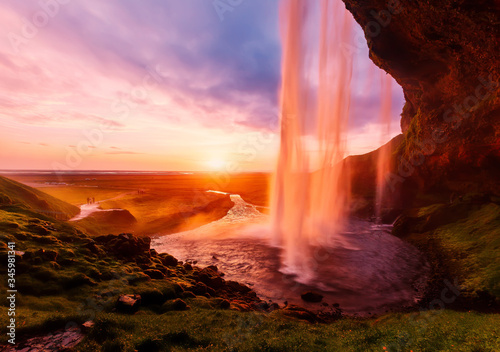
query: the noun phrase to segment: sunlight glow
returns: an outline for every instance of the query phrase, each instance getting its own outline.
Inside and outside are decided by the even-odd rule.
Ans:
[[[214,158],[206,162],[207,167],[212,170],[219,170],[223,169],[226,164],[226,160],[225,160],[221,158]]]

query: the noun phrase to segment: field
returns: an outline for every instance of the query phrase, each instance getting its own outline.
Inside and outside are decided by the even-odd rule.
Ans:
[[[260,206],[260,210],[265,211],[268,204],[269,175],[258,173],[233,175],[223,174],[206,173],[202,174],[166,175],[98,175],[94,174],[80,175],[15,175],[10,178],[37,188],[46,193],[71,204],[76,205],[87,204],[87,197],[93,197],[102,209],[127,209],[138,222],[133,225],[127,223],[120,227],[120,219],[107,219],[106,223],[93,216],[77,222],[78,226],[93,234],[125,231],[141,235],[167,234],[194,228],[223,217],[232,206],[228,196],[223,194],[207,192],[209,190],[239,194],[248,202]]]

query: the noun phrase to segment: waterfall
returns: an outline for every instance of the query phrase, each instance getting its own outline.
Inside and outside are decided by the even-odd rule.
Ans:
[[[343,161],[346,151],[346,136],[350,102],[352,58],[344,48],[351,41],[354,22],[340,0],[303,1],[299,0],[285,0],[282,4],[281,32],[283,47],[281,95],[281,140],[272,201],[272,231],[275,244],[282,247],[282,272],[297,275],[297,281],[307,282],[314,278],[314,264],[313,247],[320,245],[334,245],[345,223],[350,191],[348,178],[343,177]],[[318,17],[320,23],[318,34],[317,21]]]

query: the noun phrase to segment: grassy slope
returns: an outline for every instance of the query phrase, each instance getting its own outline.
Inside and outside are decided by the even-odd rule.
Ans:
[[[478,202],[474,200],[474,196],[470,196],[461,201],[457,201],[453,204],[436,204],[412,211],[396,223],[395,234],[405,238],[418,246],[427,253],[435,268],[441,269],[440,275],[457,279],[470,297],[493,296],[500,302],[500,205],[492,202]]]
[[[68,219],[79,213],[79,208],[36,189],[27,186],[10,179],[0,176],[0,205],[19,204],[39,213],[43,213],[61,219]]]
[[[0,208],[0,235],[2,242],[15,241],[18,249],[32,254],[33,258],[30,262],[17,255],[17,287],[19,291],[17,303],[18,339],[35,334],[45,334],[72,321],[80,323],[88,319],[94,319],[96,323],[77,351],[156,351],[344,351],[384,351],[383,347],[390,351],[500,351],[499,328],[500,316],[496,314],[464,313],[449,310],[406,314],[393,313],[370,319],[345,318],[331,324],[311,324],[283,317],[280,311],[265,314],[254,312],[246,313],[217,309],[217,298],[211,299],[200,297],[185,300],[193,309],[183,312],[162,312],[161,307],[153,305],[144,306],[137,315],[129,316],[111,312],[117,296],[124,293],[138,293],[144,295],[161,292],[162,297],[175,295],[178,284],[189,284],[189,277],[184,274],[181,266],[169,269],[173,275],[163,280],[145,280],[142,267],[132,261],[125,261],[108,254],[93,255],[85,246],[91,240],[86,234],[67,223],[36,214],[25,206],[9,206]],[[35,253],[40,249],[57,252],[57,260],[49,260]],[[6,326],[7,320],[6,307],[0,307],[0,326]],[[1,265],[0,290],[6,292],[5,268]],[[0,251],[2,262],[6,263],[4,246]],[[0,343],[6,343],[6,334],[0,336]]]

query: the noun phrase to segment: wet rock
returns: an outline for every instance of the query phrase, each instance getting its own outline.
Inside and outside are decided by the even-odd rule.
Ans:
[[[117,311],[123,313],[132,314],[136,312],[139,308],[141,304],[141,296],[136,294],[128,294],[126,295],[121,295],[118,299],[116,303],[116,307]]]
[[[204,269],[209,270],[215,273],[215,274],[218,273],[218,267],[214,265],[211,265],[207,267]]]
[[[323,297],[323,295],[313,291],[308,291],[301,294],[301,299],[307,302],[318,303],[322,301]]]
[[[234,281],[226,281],[225,284],[226,287],[231,291],[238,293],[247,293],[251,291],[251,289],[247,286]]]
[[[188,263],[185,263],[187,264],[183,264],[185,265],[183,266],[186,271],[192,271],[193,269],[192,265]]]
[[[220,276],[216,275],[210,275],[208,270],[204,272],[200,273],[198,279],[209,287],[213,288],[214,289],[218,289],[222,287],[224,283],[224,281]]]
[[[174,257],[171,255],[166,254],[162,254],[161,256],[161,260],[164,266],[175,267],[178,265],[178,260]]]

